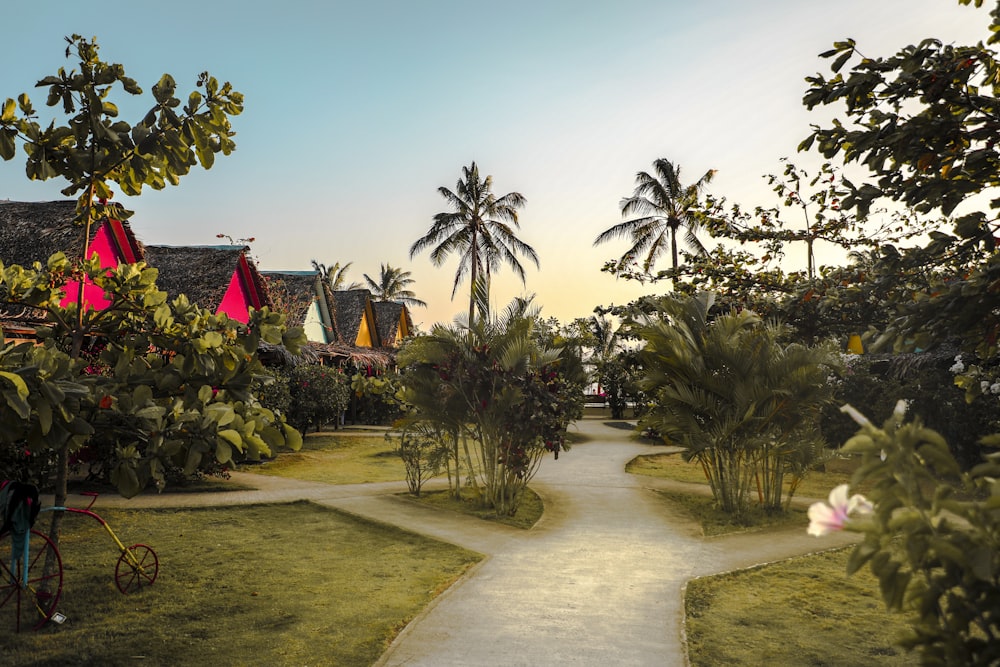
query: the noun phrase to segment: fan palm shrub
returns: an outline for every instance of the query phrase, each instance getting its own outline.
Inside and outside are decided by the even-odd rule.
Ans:
[[[470,327],[435,326],[429,335],[415,338],[402,349],[397,360],[404,369],[402,398],[410,410],[400,424],[404,432],[437,432],[448,455],[447,467],[454,494],[459,494],[462,474],[483,505],[502,515],[514,514],[525,488],[548,452],[557,454],[564,448],[567,424],[582,415],[584,375],[580,361],[565,358],[566,351],[541,345],[532,334],[538,316],[525,299],[516,299],[499,317],[477,321]]]
[[[818,426],[821,407],[830,400],[831,392],[827,379],[840,362],[832,348],[783,343],[784,329],[778,324],[766,322],[749,310],[709,318],[714,296],[704,293],[694,297],[665,297],[647,300],[648,314],[641,316],[635,329],[646,345],[639,354],[645,371],[639,383],[653,401],[640,421],[640,428],[650,428],[684,449],[684,458],[701,464],[718,505],[739,519],[747,517],[754,489],[761,506],[770,511],[781,510],[785,475],[792,475],[788,504],[797,482],[823,452],[823,441]]]

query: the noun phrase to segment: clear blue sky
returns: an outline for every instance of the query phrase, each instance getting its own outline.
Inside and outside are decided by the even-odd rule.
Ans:
[[[263,269],[308,270],[311,260],[353,262],[349,278],[376,277],[383,261],[412,271],[415,291],[431,307],[415,309],[414,318],[426,328],[465,310],[461,295],[449,301],[456,262],[434,269],[426,253],[409,260],[408,249],[446,206],[435,190],[442,185],[453,188],[463,166],[476,159],[482,171],[493,175],[498,194],[517,190],[527,198],[519,235],[540,254],[541,269],[528,268],[526,288],[506,274],[494,284],[494,300],[501,304],[526,291],[535,293],[544,313],[566,321],[591,314],[593,306],[623,303],[649,290],[599,272],[602,263],[622,253],[624,244],[591,247],[595,236],[621,219],[617,202],[632,191],[635,174],[662,156],[680,164],[691,181],[711,167],[719,171],[710,191],[749,206],[776,204],[761,176],[780,170],[779,158],[789,156],[804,167],[817,164],[816,156],[795,156],[795,147],[821,117],[801,107],[805,76],[828,69],[816,56],[835,40],[853,36],[868,56],[886,55],[928,36],[965,44],[987,37],[988,10],[959,6],[956,0],[703,0],[546,1],[487,3],[442,1],[177,0],[167,3],[140,0],[112,9],[106,4],[37,0],[5,7],[0,100],[28,91],[45,119],[52,118],[35,81],[74,62],[64,59],[64,35],[97,36],[104,60],[121,63],[147,92],[122,116],[133,122],[152,103],[148,90],[164,71],[176,77],[182,98],[205,69],[246,95],[246,112],[234,120],[238,150],[209,171],[197,170],[175,187],[130,201],[133,228],[144,243],[217,244],[216,234],[256,238],[253,249]],[[60,182],[28,182],[20,159],[0,165],[0,199],[35,201],[59,198]]]

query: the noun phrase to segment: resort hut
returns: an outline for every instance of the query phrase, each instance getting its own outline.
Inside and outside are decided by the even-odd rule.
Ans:
[[[62,250],[71,260],[83,252],[85,227],[74,224],[76,202],[71,200],[45,202],[0,202],[0,259],[6,266],[15,264],[30,267],[35,261],[44,265],[50,256]],[[104,218],[99,224],[92,226],[89,247],[90,258],[96,255],[103,268],[113,269],[121,264],[134,263],[144,258],[142,247],[135,238],[127,222]],[[43,316],[39,311],[11,304],[0,304],[0,321],[6,336],[33,335],[35,325],[40,324]],[[103,292],[87,279],[83,286],[83,304],[99,310],[110,305]],[[79,282],[70,282],[66,287],[62,305],[76,303],[80,297]]]
[[[413,334],[413,326],[409,311],[405,304],[388,301],[372,303],[379,339],[383,347],[395,348],[406,338]]]
[[[318,271],[261,271],[270,298],[275,308],[286,314],[286,325],[291,326],[300,326],[311,343],[324,344],[338,340],[332,315],[332,302],[331,291]]]
[[[272,305],[263,279],[252,260],[247,255],[248,247],[237,245],[205,246],[183,246],[145,245],[147,263],[159,271],[157,286],[168,294],[168,299],[174,299],[181,294],[186,295],[189,301],[217,313],[223,313],[242,323],[248,322],[250,308],[257,309]]]
[[[334,310],[334,318],[340,342],[364,348],[374,348],[381,347],[374,309],[372,304],[370,291],[366,289],[356,289],[333,292]]]

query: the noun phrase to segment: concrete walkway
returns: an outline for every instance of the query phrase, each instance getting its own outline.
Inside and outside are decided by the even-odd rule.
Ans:
[[[531,486],[545,500],[545,516],[528,532],[461,515],[435,510],[394,495],[406,489],[403,483],[333,486],[258,475],[234,476],[259,490],[208,494],[178,494],[131,499],[100,498],[100,506],[187,505],[278,502],[305,499],[406,528],[483,553],[487,558],[447,591],[407,627],[377,663],[386,666],[650,665],[684,665],[682,589],[690,578],[737,569],[849,543],[854,537],[845,533],[819,540],[806,534],[804,526],[783,531],[706,539],[684,518],[674,513],[651,489],[677,484],[624,473],[624,465],[636,455],[670,450],[630,441],[629,431],[606,426],[601,420],[585,419],[575,427],[591,440],[575,446],[557,461],[545,460]]]

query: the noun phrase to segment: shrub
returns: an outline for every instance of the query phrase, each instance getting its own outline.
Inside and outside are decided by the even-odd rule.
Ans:
[[[311,364],[304,364],[292,368],[288,374],[289,382],[290,403],[287,418],[290,423],[304,433],[310,427],[316,429],[325,424],[337,421],[348,405],[349,391],[345,376],[339,369]]]
[[[855,548],[848,562],[848,575],[868,564],[878,581],[886,607],[906,614],[912,630],[900,643],[906,648],[917,652],[923,665],[997,665],[1000,658],[1000,453],[992,453],[968,472],[962,472],[941,435],[916,420],[904,424],[905,402],[901,401],[880,430],[850,406],[844,408],[862,427],[844,446],[845,452],[862,455],[862,465],[852,477],[851,486],[869,485],[869,499],[856,495],[848,499],[847,485],[832,492],[829,506],[819,502],[810,509],[810,533],[820,535],[843,528],[864,534],[863,541]],[[983,446],[1000,446],[1000,435],[983,439]]]
[[[395,397],[400,388],[399,379],[395,373],[387,372],[381,375],[370,375],[360,372],[353,375],[350,380],[351,396],[351,417],[353,421],[371,425],[383,425],[390,424],[401,416],[400,403]]]
[[[824,410],[821,424],[824,435],[829,443],[843,443],[856,432],[856,424],[838,410],[837,406],[845,404],[865,407],[865,411],[874,414],[889,414],[898,399],[905,400],[909,412],[921,415],[927,427],[939,432],[948,443],[951,451],[963,469],[968,469],[982,460],[978,440],[997,430],[998,400],[996,396],[984,395],[967,402],[965,391],[956,386],[954,351],[943,350],[938,354],[878,355],[847,356],[845,373],[834,383],[835,402]]]
[[[419,498],[423,482],[439,474],[450,453],[446,444],[446,438],[426,422],[420,422],[402,431],[399,435],[387,434],[386,441],[398,441],[397,451],[404,464],[409,492]]]

